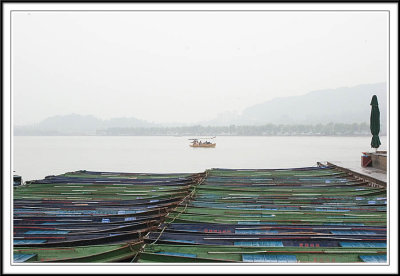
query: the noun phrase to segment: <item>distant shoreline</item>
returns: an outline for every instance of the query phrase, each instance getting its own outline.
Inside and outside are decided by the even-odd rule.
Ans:
[[[15,126],[13,133],[16,136],[347,136],[367,136],[371,135],[369,124],[365,122],[361,123],[350,123],[304,124],[276,124],[254,125],[240,125],[208,126],[197,125],[187,126],[165,127],[115,127],[103,128],[88,126],[82,127],[68,127],[62,124],[56,126],[51,128],[35,127],[21,127]],[[386,136],[386,126],[382,125],[380,133]]]

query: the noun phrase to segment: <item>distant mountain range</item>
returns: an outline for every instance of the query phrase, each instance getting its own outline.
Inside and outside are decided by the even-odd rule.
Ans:
[[[248,125],[283,124],[308,124],[349,123],[369,123],[370,111],[370,102],[373,95],[377,95],[381,114],[382,131],[386,127],[387,117],[387,83],[376,83],[356,86],[314,91],[301,96],[278,98],[249,107],[240,114],[229,112],[221,114],[212,120],[199,122],[192,125],[213,126]],[[50,117],[35,125],[14,127],[14,135],[94,135],[100,131],[112,128],[134,128],[167,127],[172,125],[152,123],[134,118],[115,118],[107,120],[102,120],[90,115],[69,114]],[[177,123],[173,126],[185,125]]]
[[[201,125],[219,126],[228,124],[243,125],[260,125],[272,123],[275,124],[306,124],[349,123],[358,123],[369,122],[371,109],[370,102],[373,95],[377,95],[381,114],[381,123],[386,125],[387,117],[387,90],[386,83],[376,83],[374,84],[366,84],[353,87],[345,87],[334,89],[322,90],[314,91],[304,95],[280,98],[276,98],[272,100],[252,106],[244,110],[241,114],[225,113],[214,119],[209,121],[202,122]]]
[[[59,135],[66,134],[70,135],[74,134],[79,135],[95,135],[98,130],[118,127],[119,128],[142,127],[159,127],[161,125],[137,119],[132,117],[128,118],[114,118],[107,120],[103,120],[90,115],[68,114],[70,115],[57,115],[46,119],[37,124],[28,126],[14,126],[14,135]]]

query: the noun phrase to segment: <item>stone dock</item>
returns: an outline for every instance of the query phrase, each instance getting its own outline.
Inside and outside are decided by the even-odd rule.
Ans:
[[[383,187],[387,186],[388,179],[388,175],[386,169],[386,154],[377,153],[379,154],[372,154],[372,166],[363,167],[359,162],[330,161],[326,165],[331,165],[356,177],[372,183],[371,185],[375,184]]]

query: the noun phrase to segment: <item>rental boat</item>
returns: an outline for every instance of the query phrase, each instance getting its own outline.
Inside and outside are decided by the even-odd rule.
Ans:
[[[214,148],[215,148],[216,144],[216,142],[212,140],[216,138],[217,137],[211,137],[209,138],[198,138],[188,139],[192,141],[191,142],[190,146],[193,147]]]

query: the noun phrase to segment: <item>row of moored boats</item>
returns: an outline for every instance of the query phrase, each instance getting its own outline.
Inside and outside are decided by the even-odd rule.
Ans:
[[[288,169],[259,169],[253,170],[213,169],[197,174],[147,174],[79,171],[34,181],[14,188],[14,262],[154,262],[193,263],[236,262],[255,263],[376,263],[387,262],[386,199],[386,189],[370,186],[367,182],[356,179],[332,167],[308,167]]]

